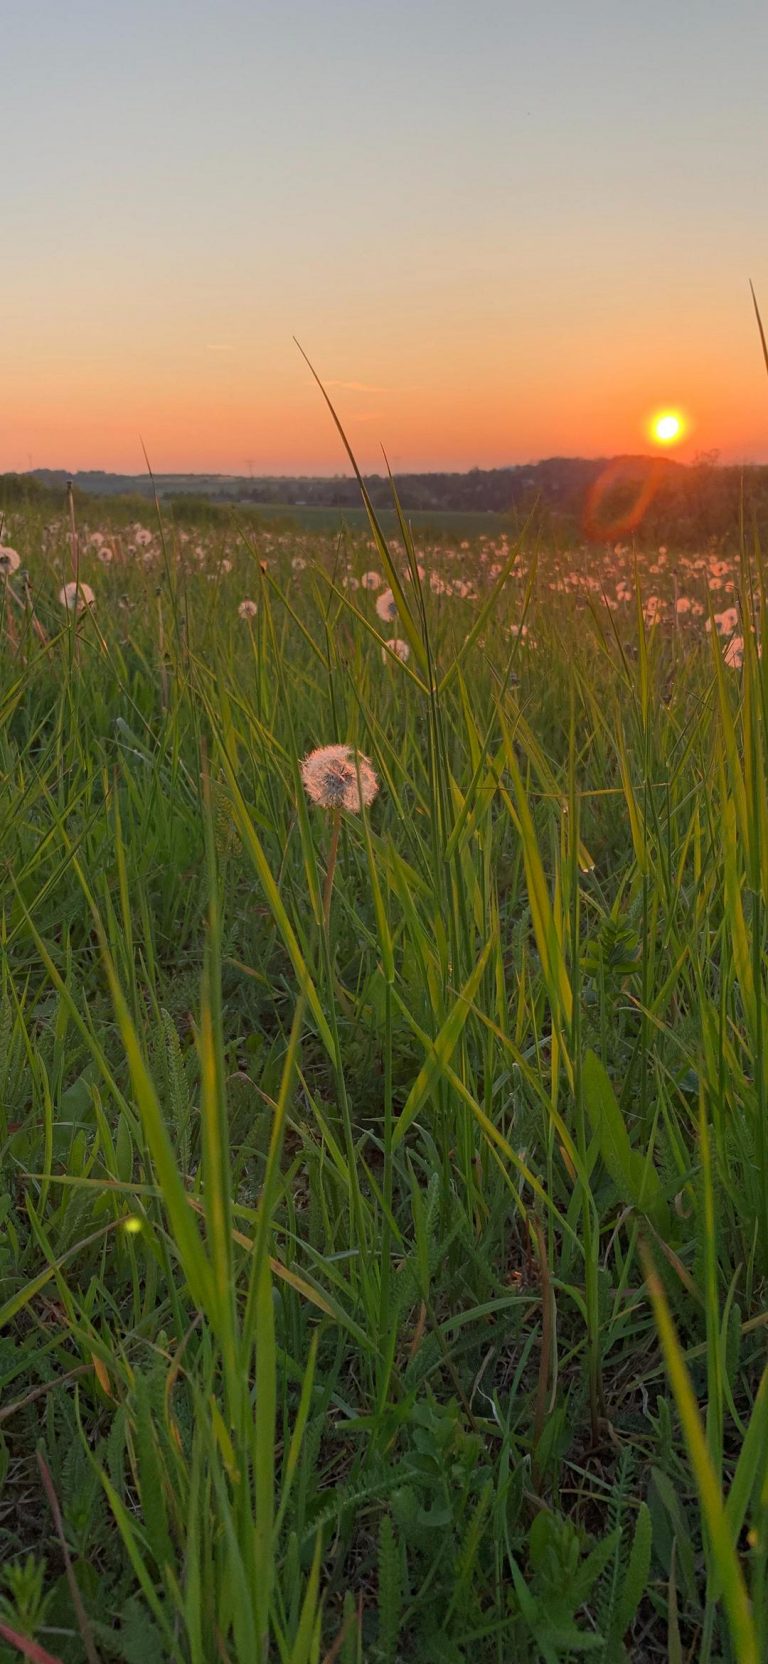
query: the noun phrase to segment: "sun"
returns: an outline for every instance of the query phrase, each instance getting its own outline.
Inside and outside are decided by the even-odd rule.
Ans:
[[[680,441],[684,432],[684,423],[680,413],[672,410],[665,410],[653,416],[650,425],[651,436],[658,443],[662,445],[671,445]]]

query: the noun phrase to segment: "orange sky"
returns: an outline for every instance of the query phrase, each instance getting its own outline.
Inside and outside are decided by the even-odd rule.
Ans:
[[[352,4],[352,0],[251,6],[244,0],[169,0],[103,8],[75,0],[66,36],[53,27],[58,7],[43,0],[10,9],[0,139],[15,163],[3,214],[3,389],[0,401],[0,470],[43,465],[140,471],[142,438],[155,471],[343,472],[347,465],[325,407],[291,339],[297,334],[332,394],[363,467],[380,467],[382,444],[397,469],[486,467],[558,454],[598,455],[649,449],[645,424],[654,408],[680,408],[690,420],[680,459],[717,447],[725,461],[768,459],[768,390],[747,283],[752,277],[768,317],[768,245],[761,163],[768,126],[761,71],[768,45],[768,9],[738,0],[727,10],[702,0],[694,24],[653,0],[636,14],[597,0],[580,9],[546,0],[532,9],[489,0],[479,10],[461,0]],[[138,26],[154,19],[151,55]]]

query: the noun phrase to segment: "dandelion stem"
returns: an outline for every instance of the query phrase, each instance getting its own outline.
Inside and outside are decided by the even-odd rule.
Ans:
[[[79,642],[77,626],[81,591],[79,573],[79,541],[76,524],[73,484],[70,479],[67,483],[67,497],[70,525],[70,548],[73,579],[75,588],[74,593],[73,616],[72,621],[73,627],[70,639],[70,653],[74,653],[75,660],[79,663]]]
[[[534,1472],[538,1482],[538,1447],[545,1427],[551,1368],[553,1336],[553,1311],[551,1282],[544,1231],[537,1216],[533,1212],[529,1219],[538,1250],[542,1318],[541,1345],[535,1403],[533,1436]]]
[[[67,496],[70,526],[70,547],[73,579],[76,585],[79,586],[79,542],[76,523],[73,484],[71,480],[67,482]]]
[[[3,581],[3,616],[5,627],[5,632],[10,645],[15,649],[17,645],[17,636],[14,623],[12,610],[9,604],[9,592],[10,588],[7,577]]]
[[[326,935],[329,931],[331,902],[335,868],[337,860],[341,823],[341,809],[335,809],[332,814],[331,837],[323,893],[323,919]]]

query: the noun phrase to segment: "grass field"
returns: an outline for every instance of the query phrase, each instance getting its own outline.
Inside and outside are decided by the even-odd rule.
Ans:
[[[518,548],[495,532],[461,547],[364,532],[225,533],[94,520],[72,534],[65,506],[48,526],[19,511],[7,522],[0,688],[3,841],[0,1045],[0,1380],[0,1660],[200,1664],[572,1661],[580,1658],[755,1663],[768,1657],[768,1087],[764,1046],[768,874],[768,663],[761,659],[762,563],[748,542],[741,557]],[[299,768],[307,752],[333,744],[353,747],[347,801],[363,782],[354,750],[371,761],[379,792],[361,812],[310,802]],[[56,598],[67,581],[92,589],[95,604],[67,611]]]
[[[445,541],[483,536],[497,538],[510,535],[510,516],[490,511],[467,511],[436,509],[410,511],[407,517],[417,542],[422,537],[444,536]],[[252,511],[259,520],[292,522],[305,531],[337,534],[343,530],[368,536],[368,521],[365,509],[329,508],[297,504],[260,504]],[[396,537],[398,530],[397,516],[394,510],[378,512],[379,524],[387,537]]]

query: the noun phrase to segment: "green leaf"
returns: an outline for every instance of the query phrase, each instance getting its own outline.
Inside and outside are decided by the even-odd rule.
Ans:
[[[651,1217],[662,1235],[667,1233],[669,1218],[658,1175],[650,1160],[632,1149],[623,1117],[611,1082],[603,1065],[592,1051],[587,1051],[583,1062],[582,1079],[585,1106],[598,1142],[603,1161],[623,1201]]]
[[[618,1604],[615,1629],[617,1636],[621,1637],[632,1621],[647,1587],[651,1556],[652,1534],[652,1524],[650,1512],[646,1504],[641,1501],[628,1563],[624,1575]]]
[[[732,1541],[722,1493],[713,1469],[699,1410],[663,1288],[648,1250],[641,1242],[641,1250],[646,1276],[646,1284],[653,1308],[669,1377],[675,1399],[708,1533],[712,1567],[718,1576],[736,1657],[740,1664],[758,1664],[759,1658],[757,1635],[740,1561]]]
[[[118,1643],[124,1664],[164,1664],[163,1642],[159,1630],[138,1598],[130,1597],[123,1606]]]
[[[158,1569],[162,1573],[167,1565],[173,1565],[175,1557],[170,1543],[164,1488],[165,1478],[160,1462],[152,1420],[147,1380],[142,1373],[137,1373],[134,1386],[135,1408],[135,1442],[140,1500],[147,1542]]]
[[[427,1098],[435,1082],[451,1059],[467,1019],[489,957],[493,939],[487,943],[471,975],[455,1001],[412,1087],[393,1133],[393,1149],[399,1145]]]

